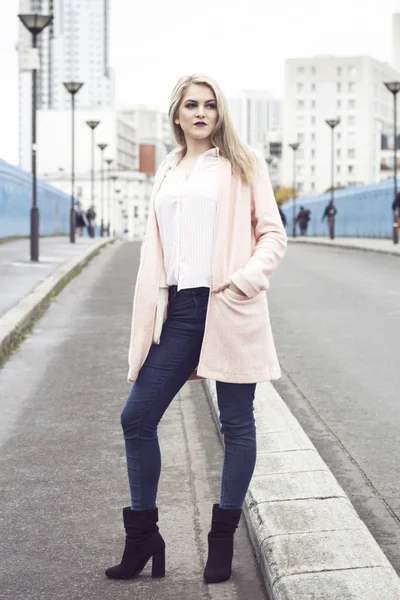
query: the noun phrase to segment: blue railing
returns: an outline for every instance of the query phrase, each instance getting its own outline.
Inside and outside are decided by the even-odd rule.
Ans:
[[[393,201],[394,183],[391,179],[385,182],[353,187],[342,190],[335,190],[335,205],[338,212],[336,216],[335,232],[337,236],[391,238],[393,223],[391,206]],[[308,229],[308,235],[316,236],[327,235],[327,219],[322,224],[321,220],[324,210],[330,199],[330,192],[318,196],[301,197],[296,200],[296,215],[301,206],[312,211]],[[292,213],[293,201],[291,200],[281,207],[287,219],[286,229],[289,235],[292,231]]]
[[[15,236],[24,236],[29,235],[30,227],[30,211],[32,200],[32,178],[31,174],[0,160],[0,238]],[[69,228],[70,196],[42,181],[37,180],[37,201],[40,213],[40,235],[47,235],[68,234]]]

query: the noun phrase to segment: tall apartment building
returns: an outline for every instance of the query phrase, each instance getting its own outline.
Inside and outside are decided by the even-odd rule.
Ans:
[[[114,106],[114,77],[109,65],[109,0],[19,0],[19,13],[30,13],[35,12],[53,15],[53,21],[38,37],[38,45],[40,60],[40,69],[37,75],[37,110],[68,110],[70,106],[70,97],[64,88],[63,82],[72,80],[84,82],[84,85],[76,97],[76,109],[106,109]],[[30,169],[31,109],[31,72],[21,72],[19,78],[19,128],[20,166]],[[19,46],[31,46],[31,36],[21,23]]]
[[[385,81],[399,80],[400,72],[389,65],[366,56],[345,57],[333,56],[317,56],[312,58],[286,60],[285,68],[285,86],[283,116],[283,158],[282,173],[284,185],[291,186],[293,178],[293,152],[287,145],[296,141],[300,142],[297,158],[297,181],[299,194],[321,193],[331,186],[331,130],[325,122],[326,119],[340,117],[340,123],[335,130],[335,185],[346,186],[380,181],[381,147],[382,133],[391,131],[393,126],[393,98],[384,85]]]
[[[268,135],[272,132],[280,131],[282,127],[282,105],[281,101],[277,100],[269,93],[265,91],[255,90],[242,91],[238,97],[228,99],[228,104],[234,125],[242,140],[251,146],[264,151],[267,145]]]

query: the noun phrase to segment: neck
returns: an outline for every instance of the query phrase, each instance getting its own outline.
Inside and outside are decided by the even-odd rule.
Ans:
[[[189,158],[193,158],[200,155],[208,150],[212,149],[213,147],[212,143],[210,138],[202,140],[195,140],[187,139],[186,142],[187,148],[185,156]]]

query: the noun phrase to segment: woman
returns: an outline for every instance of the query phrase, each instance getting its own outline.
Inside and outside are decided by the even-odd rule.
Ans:
[[[273,193],[264,159],[240,141],[231,123],[225,99],[217,84],[206,76],[195,75],[181,78],[174,88],[169,114],[179,148],[166,157],[156,175],[134,295],[128,379],[134,383],[120,417],[124,433],[132,506],[122,509],[126,533],[125,548],[121,563],[106,570],[109,578],[124,579],[137,576],[152,557],[152,576],[165,576],[165,545],[158,528],[157,490],[161,465],[156,427],[174,397],[188,379],[216,379],[221,426],[225,444],[220,502],[213,505],[211,530],[208,536],[209,553],[204,575],[207,584],[229,580],[233,554],[233,537],[241,515],[241,509],[254,469],[256,457],[256,433],[253,410],[256,382],[280,378],[280,372],[269,320],[266,290],[271,276],[284,255],[287,240]]]
[[[87,227],[87,220],[80,201],[78,200],[75,204],[75,227],[80,237],[81,236],[83,235],[83,228]]]

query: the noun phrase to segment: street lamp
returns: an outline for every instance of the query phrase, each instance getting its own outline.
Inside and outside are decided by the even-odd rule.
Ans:
[[[107,196],[108,212],[107,210],[108,218],[107,231],[107,235],[110,236],[111,211],[111,165],[114,161],[115,160],[110,158],[105,160],[108,165],[107,190]]]
[[[384,84],[389,91],[393,94],[394,108],[394,174],[394,200],[396,200],[397,192],[397,94],[400,90],[400,82],[384,82]],[[393,213],[393,243],[397,245],[399,241],[398,232],[398,224],[396,221],[396,211],[394,208]],[[400,219],[400,207],[398,207],[398,216]]]
[[[292,237],[295,238],[296,236],[296,159],[297,151],[300,145],[298,142],[289,144],[293,151],[293,193],[292,216]]]
[[[37,187],[36,164],[36,151],[37,147],[36,136],[37,88],[37,70],[35,67],[32,71],[32,136],[31,149],[32,171],[32,203],[30,217],[30,251],[31,261],[39,261],[39,210],[37,206]],[[54,15],[32,14],[18,14],[19,19],[32,35],[32,47],[36,54],[37,44],[37,37],[52,21]]]
[[[91,150],[92,154],[91,163],[91,206],[95,207],[94,206],[94,182],[95,178],[94,167],[94,146],[95,146],[94,142],[95,132],[94,133],[95,128],[99,125],[100,121],[86,121],[86,124],[91,128],[92,132],[92,142],[91,146],[92,146]]]
[[[122,200],[119,200],[119,195],[121,191],[121,189],[115,189],[116,199],[116,201],[114,209],[114,216],[115,214],[115,208],[118,208],[118,205],[122,204]],[[117,211],[117,216],[115,219],[115,227],[117,223],[118,213]],[[114,227],[114,236],[116,235],[116,231]]]
[[[72,137],[71,144],[72,148],[71,155],[71,195],[70,218],[70,242],[75,243],[75,221],[74,198],[75,169],[75,96],[79,91],[84,83],[71,81],[62,83],[71,96],[72,131]]]
[[[103,237],[104,233],[104,150],[107,146],[108,144],[101,143],[97,145],[101,151],[101,223],[100,236]]]
[[[334,130],[336,126],[340,123],[340,117],[335,119],[329,119],[325,120],[326,124],[331,128],[331,198],[330,202],[333,207],[334,205]],[[334,235],[333,229],[331,232],[331,239],[333,239]]]

